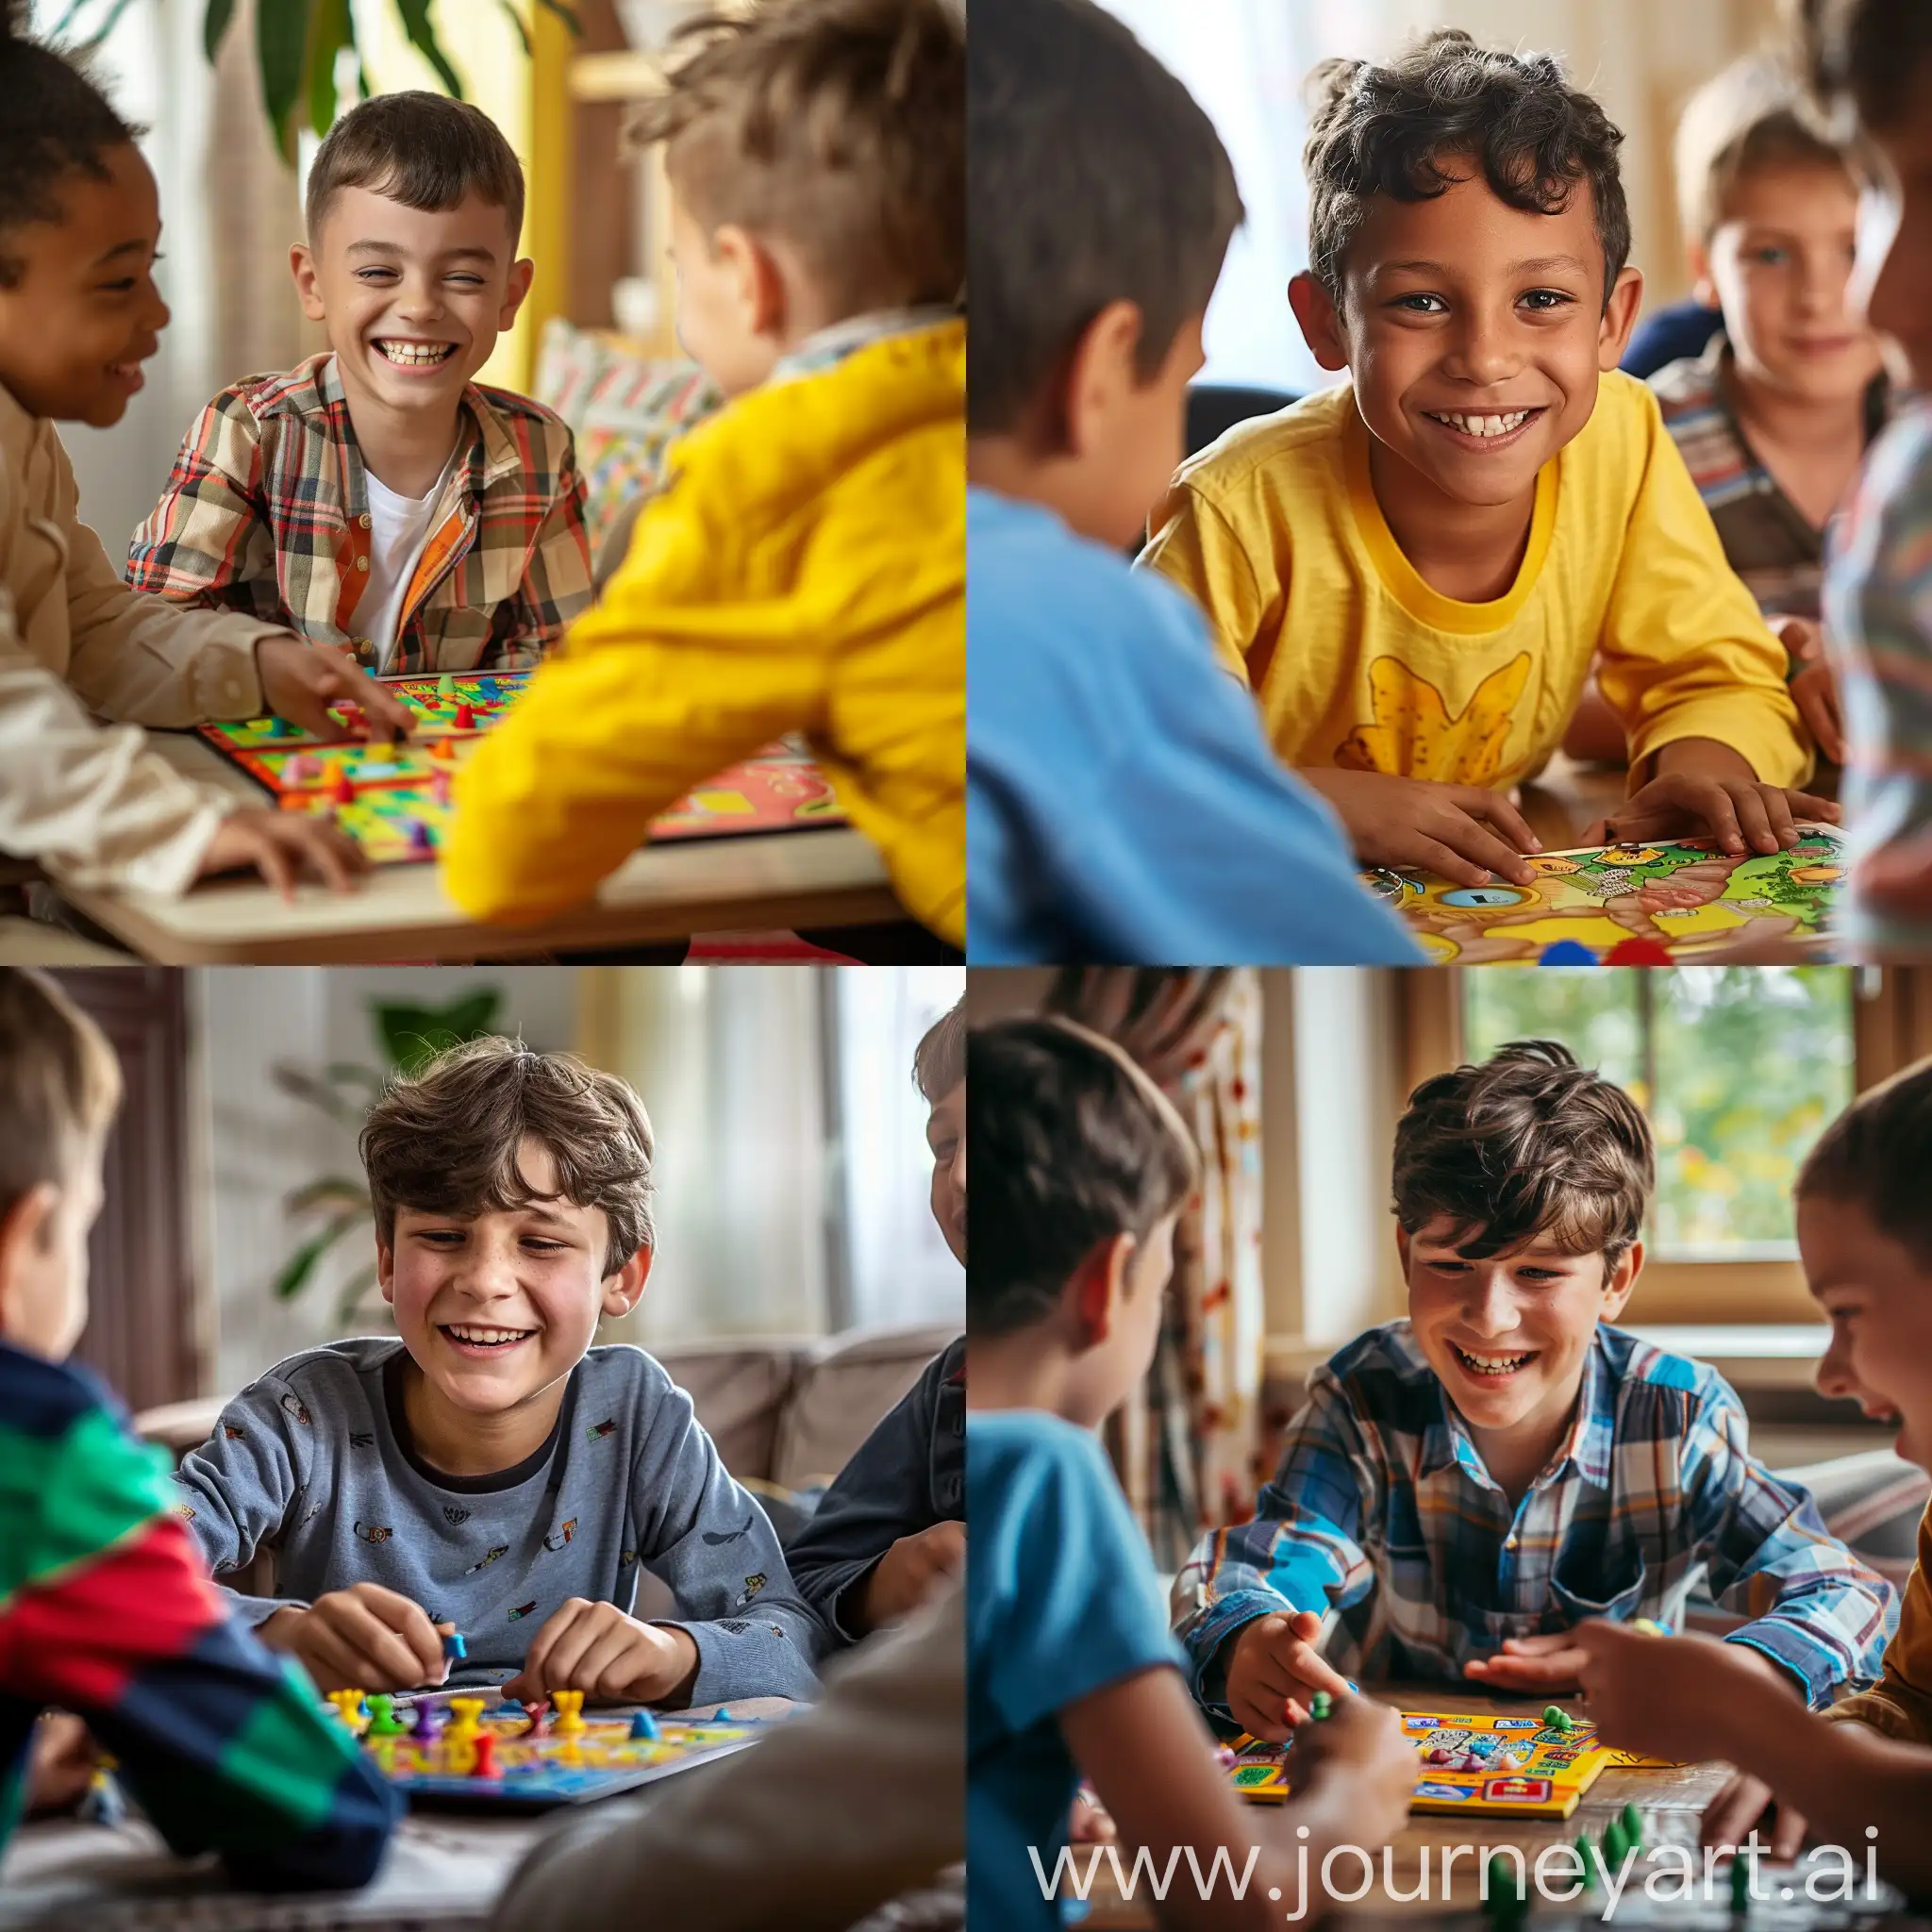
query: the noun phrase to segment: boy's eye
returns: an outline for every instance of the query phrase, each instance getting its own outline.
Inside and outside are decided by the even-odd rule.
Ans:
[[[1781,264],[1789,258],[1788,251],[1778,244],[1764,244],[1751,252],[1751,258],[1760,264],[1771,265]]]
[[[1397,297],[1392,306],[1408,313],[1419,315],[1430,315],[1446,312],[1447,306],[1440,296],[1425,291]],[[1437,304],[1437,308],[1431,308],[1421,305]]]
[[[1572,303],[1573,298],[1564,291],[1546,289],[1528,291],[1522,299],[1535,312],[1546,313]]]

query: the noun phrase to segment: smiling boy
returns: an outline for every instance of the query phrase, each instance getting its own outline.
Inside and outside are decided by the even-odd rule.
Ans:
[[[1257,1736],[1285,1737],[1284,1703],[1342,1687],[1349,1668],[1397,1677],[1472,1678],[1501,1690],[1567,1691],[1582,1660],[1571,1629],[1590,1616],[1678,1622],[1700,1571],[1717,1601],[1749,1619],[1726,1640],[1744,1672],[1820,1707],[1840,1684],[1875,1674],[1894,1608],[1890,1588],[1828,1535],[1810,1499],[1751,1459],[1739,1401],[1716,1374],[1607,1325],[1624,1307],[1642,1265],[1641,1230],[1655,1179],[1651,1131],[1630,1098],[1553,1043],[1531,1041],[1422,1084],[1397,1128],[1392,1192],[1410,1316],[1361,1336],[1316,1372],[1253,1522],[1206,1538],[1180,1574],[1174,1593],[1197,1697]],[[1330,1612],[1340,1613],[1325,1661],[1316,1648]]]
[[[774,1535],[758,1504],[729,1476],[683,1391],[641,1349],[591,1345],[599,1318],[625,1315],[642,1295],[653,1255],[651,1126],[636,1095],[621,1079],[492,1038],[456,1048],[391,1088],[372,1110],[361,1140],[375,1219],[379,1279],[400,1339],[347,1340],[286,1359],[230,1402],[209,1441],[182,1463],[183,1510],[218,1576],[275,1550],[277,1596],[238,1601],[267,1644],[300,1657],[321,1688],[413,1689],[447,1675],[439,1624],[465,1635],[463,1674],[533,1699],[570,1687],[593,1699],[682,1705],[760,1693],[809,1698],[823,1631],[797,1597]],[[670,1585],[684,1621],[649,1624],[628,1615],[641,1566]]]
[[[132,541],[127,580],[183,603],[241,610],[292,627],[310,642],[342,646],[381,675],[532,666],[592,595],[581,487],[569,428],[535,401],[473,382],[529,291],[534,265],[516,255],[525,201],[521,168],[499,130],[477,108],[425,92],[400,92],[365,101],[334,125],[318,151],[306,190],[307,242],[291,248],[291,268],[306,315],[326,325],[330,350],[286,374],[248,377],[214,398],[187,435],[162,499]]]
[[[1495,875],[1527,885],[1538,841],[1505,793],[1556,749],[1598,653],[1600,687],[1630,738],[1633,794],[1613,820],[1620,837],[1709,831],[1734,853],[1790,845],[1792,815],[1836,815],[1791,787],[1810,765],[1783,675],[1786,658],[1731,570],[1648,391],[1616,370],[1641,292],[1615,155],[1622,135],[1549,58],[1482,49],[1460,30],[1438,29],[1385,67],[1334,60],[1318,69],[1306,161],[1310,186],[1310,268],[1291,284],[1290,301],[1317,361],[1351,380],[1233,432],[1184,467],[1154,518],[1146,560],[1194,596],[1217,629],[1224,664],[1253,689],[1275,751],[1335,808],[1365,862],[1424,865],[1471,886]]]

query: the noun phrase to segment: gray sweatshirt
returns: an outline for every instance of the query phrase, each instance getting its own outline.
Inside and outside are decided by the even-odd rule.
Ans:
[[[480,1477],[459,1477],[430,1469],[413,1451],[402,1406],[405,1345],[396,1339],[360,1338],[310,1350],[283,1361],[229,1402],[210,1441],[181,1463],[182,1511],[217,1577],[248,1564],[262,1546],[275,1553],[276,1598],[231,1597],[245,1623],[258,1625],[276,1609],[364,1580],[396,1591],[465,1634],[468,1658],[451,1672],[452,1683],[498,1683],[519,1671],[529,1641],[566,1599],[608,1600],[629,1611],[641,1563],[670,1586],[700,1657],[693,1703],[764,1694],[810,1699],[825,1632],[797,1594],[774,1533],[759,1504],[729,1476],[685,1393],[651,1356],[632,1346],[592,1347],[572,1373],[551,1438],[524,1463]]]

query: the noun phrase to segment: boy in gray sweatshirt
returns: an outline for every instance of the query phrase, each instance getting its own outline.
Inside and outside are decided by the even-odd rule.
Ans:
[[[626,1314],[642,1295],[652,1258],[652,1133],[643,1107],[625,1082],[575,1060],[491,1038],[460,1045],[391,1085],[371,1111],[360,1141],[375,1212],[379,1279],[401,1339],[352,1339],[282,1361],[228,1404],[211,1439],[180,1466],[181,1509],[217,1577],[274,1550],[277,1595],[235,1600],[264,1642],[302,1660],[320,1689],[410,1690],[444,1682],[496,1683],[517,1699],[581,1689],[587,1700],[680,1706],[760,1694],[810,1698],[825,1632],[796,1592],[775,1536],[758,1503],[729,1476],[685,1394],[649,1355],[631,1346],[590,1346],[599,1316]],[[644,1624],[628,1614],[641,1566],[675,1591],[680,1621]],[[467,1653],[452,1673],[442,1632],[461,1632]]]

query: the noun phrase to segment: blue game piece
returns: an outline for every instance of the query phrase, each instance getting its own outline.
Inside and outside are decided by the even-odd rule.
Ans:
[[[656,1740],[660,1735],[659,1724],[649,1710],[641,1710],[633,1717],[628,1737],[634,1740]]]
[[[467,1660],[466,1640],[460,1631],[452,1631],[442,1636],[441,1641],[442,1653],[447,1659],[458,1662]]]
[[[717,1723],[727,1723],[732,1721],[728,1708],[721,1705],[714,1714],[712,1722]]]
[[[1553,942],[1542,951],[1537,963],[1541,966],[1591,966],[1598,963],[1597,956],[1589,947],[1574,940],[1565,939]]]
[[[292,726],[282,716],[276,715],[269,718],[267,735],[272,739],[283,739],[292,735]]]

